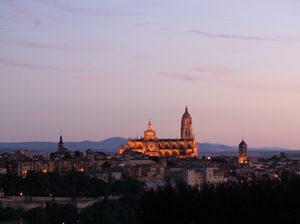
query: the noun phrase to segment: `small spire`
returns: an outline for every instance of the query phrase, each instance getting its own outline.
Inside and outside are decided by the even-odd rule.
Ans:
[[[187,104],[185,110],[187,113],[188,111]]]
[[[150,119],[149,118],[148,129],[148,130],[152,130],[152,127]]]
[[[60,139],[59,144],[63,144],[62,135],[62,129],[60,129]]]
[[[62,135],[60,135],[60,139],[59,144],[63,144]]]

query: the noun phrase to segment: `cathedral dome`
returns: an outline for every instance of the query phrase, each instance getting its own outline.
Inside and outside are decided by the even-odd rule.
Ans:
[[[149,120],[148,126],[148,130],[146,131],[144,131],[144,138],[147,139],[156,139],[156,135],[155,131],[152,130],[152,125],[150,121]]]

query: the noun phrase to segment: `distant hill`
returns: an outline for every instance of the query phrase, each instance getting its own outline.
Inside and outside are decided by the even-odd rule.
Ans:
[[[238,150],[238,146],[229,146],[221,144],[215,143],[217,144],[207,143],[197,143],[199,153],[200,152],[207,152],[211,151],[216,152],[227,152],[236,151]],[[266,147],[254,148],[250,147],[249,146],[248,151],[273,151],[278,152],[285,151],[289,151],[292,150],[287,148],[271,147]]]
[[[71,151],[76,151],[74,150],[83,151],[90,149],[94,151],[100,151],[112,153],[118,152],[119,148],[121,144],[127,144],[127,139],[119,137],[113,137],[97,142],[92,141],[70,142],[64,142],[64,146]],[[41,154],[53,152],[57,151],[58,147],[58,141],[57,143],[53,142],[14,142],[12,143],[0,143],[0,153],[7,152],[14,152],[19,149],[30,149],[33,154]]]
[[[238,146],[229,146],[221,144],[203,143],[197,143],[198,149],[198,154],[200,159],[203,155],[206,156],[238,156]],[[272,157],[274,155],[279,155],[280,152],[284,152],[287,153],[288,157],[291,158],[300,158],[300,151],[298,150],[292,150],[287,148],[271,147],[265,147],[255,148],[249,147],[248,150],[248,157],[268,158]]]
[[[104,140],[95,142],[95,141],[68,142],[64,142],[64,146],[71,151],[75,151],[76,150],[80,151],[84,151],[88,149],[95,151],[101,151],[111,153],[117,153],[121,144],[127,145],[127,139],[119,137],[113,137]],[[7,152],[14,152],[19,149],[31,149],[32,154],[36,155],[40,154],[49,153],[57,151],[58,147],[58,142],[14,142],[10,143],[0,143],[0,153]],[[206,155],[237,155],[238,146],[228,146],[223,144],[201,143],[197,143],[198,147],[199,156]],[[248,152],[252,154],[258,155],[263,154],[277,154],[282,151],[289,151],[291,150],[286,148],[270,147],[265,147],[261,148],[248,148]]]

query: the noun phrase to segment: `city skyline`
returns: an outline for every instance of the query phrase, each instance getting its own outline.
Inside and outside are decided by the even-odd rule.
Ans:
[[[168,1],[142,2],[126,0],[121,2],[115,1],[104,2],[92,1],[65,1],[12,0],[0,2],[0,73],[1,77],[0,88],[0,142],[49,141],[56,142],[62,128],[64,141],[80,141],[84,140],[99,141],[112,137],[140,137],[147,128],[149,119],[159,138],[180,138],[180,121],[186,105],[193,120],[193,131],[198,142],[222,143],[228,145],[238,145],[243,137],[250,147],[282,147],[299,150],[300,116],[300,63],[300,30],[296,28],[300,21],[300,2],[289,0],[264,1],[248,0],[243,2],[214,0],[210,1]]]

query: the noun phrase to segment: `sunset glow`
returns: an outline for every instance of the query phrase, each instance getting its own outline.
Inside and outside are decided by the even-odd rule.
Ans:
[[[0,142],[45,141],[58,142],[61,128],[66,142],[87,140],[98,141],[117,136],[126,138],[140,136],[146,131],[149,118],[158,138],[180,138],[180,119],[187,105],[193,120],[193,131],[198,142],[219,143],[238,146],[243,136],[249,147],[282,147],[299,150],[300,116],[300,31],[297,27],[300,22],[300,1],[266,1],[250,0],[237,2],[232,0],[226,1],[217,0],[207,1],[135,1],[88,1],[70,0],[64,1],[10,0],[0,2],[0,103],[1,107],[0,120]]]

